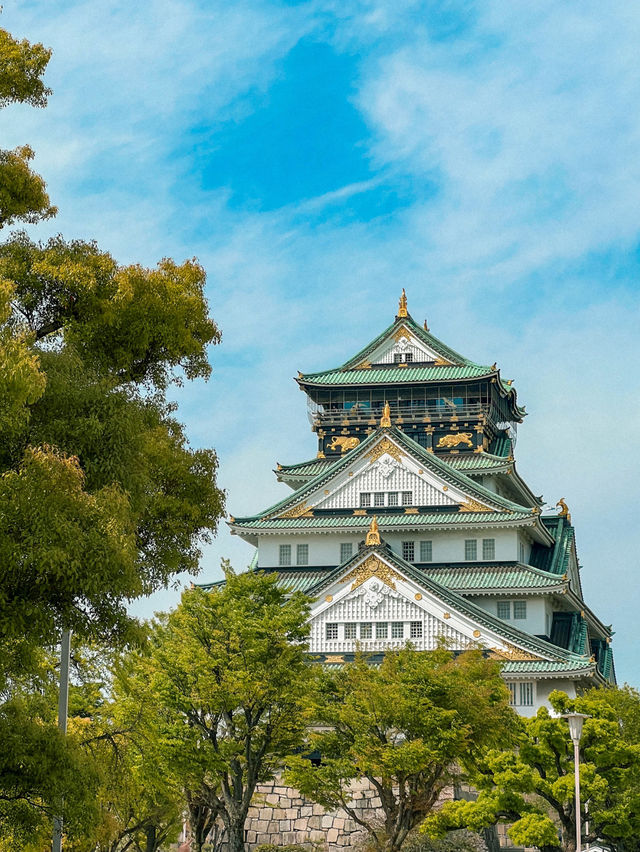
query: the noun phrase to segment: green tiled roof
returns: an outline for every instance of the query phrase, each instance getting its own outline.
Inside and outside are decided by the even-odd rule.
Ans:
[[[518,512],[438,512],[418,514],[377,515],[380,531],[392,531],[396,528],[402,529],[421,526],[444,527],[478,525],[507,525],[514,521],[531,520],[533,516],[530,511],[525,510]],[[285,518],[251,518],[234,520],[231,525],[241,530],[263,530],[267,531],[329,529],[368,529],[373,513],[368,516],[344,515],[340,516],[327,515],[311,517]]]
[[[334,463],[335,459],[319,459],[315,458],[308,461],[297,464],[289,465],[280,465],[275,472],[279,479],[299,479],[303,481],[308,481],[313,477],[325,471],[328,467]]]
[[[421,567],[420,570],[431,579],[448,588],[467,592],[496,591],[519,589],[561,589],[564,584],[558,576],[523,564],[512,564],[472,565]]]
[[[503,674],[507,675],[526,674],[567,674],[570,672],[581,672],[586,675],[595,673],[596,666],[588,658],[570,655],[569,659],[552,661],[538,660],[508,661],[503,665],[502,670]]]
[[[390,365],[365,369],[352,369],[348,370],[338,369],[311,374],[304,374],[298,380],[300,384],[316,386],[337,385],[382,385],[400,383],[429,382],[444,382],[486,377],[490,377],[496,373],[489,367],[474,365],[431,366],[427,365],[409,366],[405,368]]]
[[[444,459],[448,465],[463,472],[476,471],[494,472],[500,470],[505,470],[512,466],[513,462],[507,458],[487,453],[481,453],[470,452],[448,456]]]
[[[259,529],[267,529],[279,521],[298,520],[317,523],[284,525],[278,524],[280,528],[291,529],[309,526],[336,526],[336,518],[332,516],[325,517],[294,519],[272,518],[297,505],[333,477],[352,464],[353,460],[363,454],[379,440],[381,433],[394,438],[400,446],[447,482],[460,488],[465,492],[491,506],[499,513],[508,512],[509,520],[516,520],[518,515],[525,517],[531,517],[531,510],[507,499],[485,488],[461,472],[456,470],[421,446],[402,431],[394,427],[383,429],[379,427],[366,438],[355,448],[324,468],[315,476],[292,494],[257,515],[235,519],[231,524],[237,527]],[[407,526],[407,520],[395,520],[396,516],[384,516],[384,523]],[[477,513],[455,513],[455,519],[461,518],[463,514],[476,518]],[[350,521],[344,518],[339,521],[338,526]],[[417,518],[416,514],[398,517]],[[465,519],[459,521],[466,525],[470,522]],[[355,520],[357,526],[357,515],[350,519]],[[484,512],[485,520],[489,512]],[[267,516],[273,520],[267,521]]]

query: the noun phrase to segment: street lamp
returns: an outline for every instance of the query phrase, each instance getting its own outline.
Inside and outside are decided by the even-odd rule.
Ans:
[[[578,713],[573,712],[561,715],[568,721],[570,734],[574,748],[575,797],[576,829],[576,852],[582,852],[581,827],[580,781],[579,772],[579,745],[581,737],[584,720],[590,717],[586,714]]]

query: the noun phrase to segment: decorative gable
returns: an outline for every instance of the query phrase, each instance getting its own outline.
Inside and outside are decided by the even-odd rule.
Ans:
[[[421,581],[407,573],[377,548],[367,548],[357,560],[346,567],[344,573],[325,588],[312,608],[311,618],[310,649],[314,653],[353,652],[359,649],[378,652],[401,647],[409,640],[418,650],[432,650],[444,639],[454,649],[485,647],[501,658],[518,659],[541,659],[540,655],[524,647],[519,648],[502,636],[496,619],[496,627],[487,626],[486,621],[490,617],[483,613],[478,620],[470,610],[475,609],[461,598],[455,606],[435,591],[433,585]]]
[[[421,340],[410,330],[408,326],[403,324],[394,330],[385,340],[381,342],[371,354],[368,360],[371,364],[390,363],[423,362],[434,362],[441,365],[451,363],[442,358],[436,351]]]

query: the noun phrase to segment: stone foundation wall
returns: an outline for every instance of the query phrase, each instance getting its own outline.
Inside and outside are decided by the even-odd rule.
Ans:
[[[317,845],[325,852],[341,852],[360,843],[367,834],[344,810],[327,811],[321,806],[302,798],[298,790],[276,783],[258,786],[246,824],[246,838],[248,851],[263,843]],[[353,786],[352,804],[355,811],[368,813],[380,807],[380,801],[375,791],[367,781]]]

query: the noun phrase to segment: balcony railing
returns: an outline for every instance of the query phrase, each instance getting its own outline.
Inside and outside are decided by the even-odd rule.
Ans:
[[[449,421],[454,417],[459,420],[470,419],[477,419],[484,416],[488,421],[491,417],[490,406],[481,403],[432,405],[422,403],[402,405],[390,402],[391,421],[422,422],[428,417],[430,422]],[[357,403],[350,407],[331,407],[320,405],[309,399],[308,410],[309,421],[314,425],[333,423],[365,424],[377,425],[382,415],[384,404],[369,406]]]

